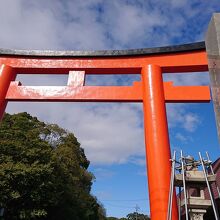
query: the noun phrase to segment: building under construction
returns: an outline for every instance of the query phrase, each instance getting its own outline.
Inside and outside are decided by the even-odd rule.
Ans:
[[[219,220],[220,212],[220,158],[218,158],[213,164],[209,157],[209,155],[206,151],[206,158],[204,158],[200,152],[198,161],[191,156],[184,156],[181,150],[181,154],[179,160],[176,157],[176,153],[175,151],[172,160],[172,165],[169,199],[168,207],[167,220],[171,220],[172,219],[171,215],[173,206],[173,197],[177,189],[178,193],[177,199],[178,201],[179,220],[213,220],[211,219]]]

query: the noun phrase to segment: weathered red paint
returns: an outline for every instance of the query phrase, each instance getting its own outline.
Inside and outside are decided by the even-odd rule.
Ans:
[[[203,49],[198,51],[150,55],[115,57],[71,57],[67,58],[61,57],[41,57],[19,56],[0,56],[0,120],[2,116],[8,101],[38,101],[101,102],[143,102],[145,123],[144,124],[145,128],[146,150],[148,177],[150,201],[151,220],[165,220],[166,218],[168,196],[170,167],[170,153],[165,104],[167,102],[206,102],[210,100],[209,86],[175,86],[170,82],[163,82],[161,73],[192,72],[208,71],[206,53]],[[142,74],[142,82],[136,82],[131,86],[84,86],[85,74]],[[67,86],[54,87],[52,86],[23,86],[14,80],[16,74],[69,74],[69,78]],[[172,219],[177,220],[177,216],[176,199],[174,199]]]

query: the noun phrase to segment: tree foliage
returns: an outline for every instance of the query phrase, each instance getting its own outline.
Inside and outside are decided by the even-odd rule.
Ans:
[[[150,220],[150,217],[147,215],[136,212],[132,212],[134,213],[130,213],[125,217],[127,218],[121,218],[111,217],[107,217],[107,220]]]
[[[135,219],[140,220],[150,220],[149,216],[147,215],[141,214],[137,212],[134,212],[127,215],[127,220],[137,220]]]
[[[51,219],[56,220],[60,219],[65,220],[100,220],[105,219],[105,210],[98,202],[96,198],[90,194],[92,183],[94,176],[88,171],[89,163],[82,148],[74,135],[54,124],[46,124],[33,117],[26,113],[21,113],[13,115],[6,114],[0,127],[0,207],[4,208],[4,220],[23,219]]]

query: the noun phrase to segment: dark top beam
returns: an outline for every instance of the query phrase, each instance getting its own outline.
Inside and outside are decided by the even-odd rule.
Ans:
[[[152,48],[131,49],[127,50],[114,50],[82,51],[64,51],[42,50],[22,50],[4,49],[0,49],[0,56],[26,56],[47,57],[105,57],[126,56],[133,56],[150,55],[154,55],[171,53],[188,52],[192,51],[205,50],[205,43],[203,42],[198,42],[194,43],[186,44],[172,46],[168,46]]]

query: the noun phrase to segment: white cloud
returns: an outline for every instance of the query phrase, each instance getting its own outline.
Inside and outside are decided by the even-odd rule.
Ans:
[[[85,104],[73,103],[75,104],[67,103],[63,104],[51,103],[50,104],[44,103],[29,103],[25,104],[21,103],[20,104],[10,103],[7,109],[8,112],[15,112],[26,111],[37,116],[42,120],[52,123],[56,123],[66,128],[74,133],[85,150],[89,160],[93,163],[100,164],[123,163],[127,162],[127,159],[132,155],[139,155],[144,154],[144,145],[143,130],[140,126],[142,123],[142,119],[139,115],[140,110],[140,106],[137,104]]]
[[[202,122],[202,120],[199,116],[198,114],[190,112],[189,110],[190,106],[189,104],[167,104],[167,110],[169,125],[170,128],[180,127],[189,132],[194,132]],[[209,77],[208,72],[199,72],[197,73],[186,73],[168,74],[164,74],[163,78],[165,82],[166,81],[172,81],[174,84],[174,86],[178,86],[183,85],[187,86],[196,85],[209,85]],[[178,133],[179,134],[175,137],[181,141],[185,138]]]
[[[100,180],[112,178],[115,174],[116,173],[111,170],[105,168],[97,167],[99,168],[95,168],[93,172],[95,174],[96,180]]]
[[[85,1],[77,0],[37,0],[15,0],[0,0],[1,5],[0,10],[0,23],[2,31],[0,37],[1,47],[8,48],[47,49],[73,49],[77,50],[106,49],[113,48],[117,49],[122,48],[159,46],[172,43],[181,43],[200,39],[205,30],[212,11],[218,10],[218,1],[206,2],[169,1],[169,0],[152,1],[136,0],[122,1],[114,0],[110,1],[100,0],[89,0]]]
[[[187,139],[189,138],[184,135],[178,132],[178,133],[175,134],[175,138],[180,141],[182,142],[186,142],[185,143],[189,140]]]
[[[195,73],[178,73],[164,74],[163,77],[164,81],[173,81],[175,86],[182,85],[190,86],[193,85],[209,85],[209,76],[208,72],[197,72]]]
[[[116,85],[125,86],[129,86],[133,85],[133,82],[138,81],[140,81],[140,75],[131,74],[127,75],[118,74],[116,75],[99,75],[99,77],[98,77],[95,75],[88,75],[86,76],[86,80],[85,84],[87,85],[104,86],[118,86]]]
[[[190,132],[194,132],[202,122],[202,119],[197,114],[190,112],[189,108],[190,107],[185,104],[168,104],[166,105],[167,109],[167,114],[169,123],[169,127],[172,129],[177,127],[185,129],[185,131]]]
[[[22,0],[15,0],[17,1],[9,0],[5,1],[1,0],[0,15],[0,23],[2,30],[0,37],[1,47],[17,49],[18,48],[40,49],[53,48],[59,48],[59,39],[55,36],[57,36],[57,22],[55,18],[51,12],[42,6],[40,10],[38,8],[32,7],[26,1]]]
[[[183,126],[186,130],[191,132],[195,131],[197,127],[201,122],[197,115],[190,113],[186,114],[184,117],[184,121]]]
[[[129,158],[129,162],[133,163],[137,165],[144,166],[146,166],[146,160],[145,155],[141,155],[143,156],[139,156],[131,157]]]

